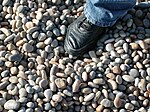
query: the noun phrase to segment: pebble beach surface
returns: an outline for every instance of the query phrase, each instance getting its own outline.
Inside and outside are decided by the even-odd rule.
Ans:
[[[96,47],[96,48],[83,55],[80,59],[67,54],[63,47],[65,37],[68,26],[71,23],[82,13],[85,1],[79,0],[0,0],[0,112],[150,112],[150,8],[143,9],[137,8],[131,10],[114,25],[105,35],[101,35]]]

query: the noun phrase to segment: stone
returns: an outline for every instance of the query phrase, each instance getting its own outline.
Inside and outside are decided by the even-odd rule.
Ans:
[[[110,43],[106,45],[106,48],[105,46],[106,51],[110,52],[110,51],[114,50],[114,47],[112,43]]]
[[[62,80],[64,79],[59,78],[58,77],[55,81],[56,86],[61,89],[67,88],[66,87],[66,85],[64,81]]]
[[[62,96],[58,94],[55,94],[52,96],[52,100],[56,102],[61,102],[63,98],[62,97]]]
[[[47,99],[51,99],[53,94],[51,89],[47,89],[44,91],[44,95]]]
[[[105,84],[105,80],[101,78],[97,78],[93,80],[93,83],[96,84],[101,85]]]
[[[18,110],[20,106],[20,103],[12,99],[8,100],[4,105],[4,108],[8,110]]]
[[[127,82],[134,82],[134,77],[133,77],[129,75],[123,75],[122,78]]]
[[[76,79],[73,84],[72,87],[72,92],[78,92],[80,85],[81,81],[78,79]]]
[[[147,73],[149,77],[150,75],[150,67],[149,68],[148,67],[146,71]]]
[[[120,108],[122,103],[121,99],[117,96],[116,96],[114,100],[114,105],[116,108]]]
[[[9,61],[21,61],[22,57],[20,54],[14,54],[9,56]]]
[[[95,94],[93,93],[88,94],[90,95],[85,96],[84,101],[87,102],[94,98]]]
[[[39,86],[44,88],[48,85],[48,81],[44,79],[43,79],[39,82]]]
[[[5,6],[10,4],[11,0],[3,0],[2,5]]]
[[[118,86],[117,85],[117,84],[114,80],[110,79],[107,81],[109,86],[112,90],[116,90]]]
[[[32,45],[28,43],[25,43],[23,46],[23,50],[27,52],[32,52],[34,49]]]
[[[133,105],[130,103],[126,103],[125,106],[125,108],[129,110],[133,110],[134,109],[134,105]]]
[[[136,69],[130,69],[129,74],[130,76],[134,77],[138,77],[139,75],[139,71]]]
[[[105,107],[111,107],[112,104],[111,101],[105,98],[106,99],[104,99],[99,103]]]
[[[121,70],[119,66],[114,66],[112,69],[113,73],[118,74],[122,73],[121,72]]]

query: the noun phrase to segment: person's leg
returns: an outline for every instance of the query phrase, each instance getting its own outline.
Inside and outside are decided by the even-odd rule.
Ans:
[[[83,15],[82,15],[75,21],[70,25],[69,26],[65,40],[64,47],[65,49],[68,53],[73,55],[76,56],[80,55],[88,51],[94,47],[97,41],[100,37],[104,33],[106,29],[105,27],[108,27],[114,25],[114,24],[117,20],[119,18],[122,16],[130,9],[136,4],[136,0],[87,0]]]
[[[130,9],[136,4],[136,0],[86,0],[86,4],[84,9],[84,13],[87,19],[92,23],[99,26],[104,27],[115,25],[113,24]]]

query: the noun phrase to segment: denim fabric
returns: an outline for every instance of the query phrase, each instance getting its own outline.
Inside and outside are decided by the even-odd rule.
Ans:
[[[86,0],[86,4],[84,8],[84,13],[87,18],[90,22],[94,24],[102,27],[106,27],[114,25],[117,20],[125,14],[126,14],[126,12],[130,9],[131,9],[135,6],[136,2],[136,0]]]

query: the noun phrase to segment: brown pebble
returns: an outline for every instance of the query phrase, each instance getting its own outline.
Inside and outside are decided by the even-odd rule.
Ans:
[[[121,71],[120,67],[116,66],[115,65],[112,69],[113,73],[118,74],[122,73],[121,72]]]
[[[76,79],[72,86],[72,92],[78,92],[80,85],[81,81],[78,79]]]
[[[117,96],[116,96],[114,100],[114,105],[116,108],[120,108],[122,103],[121,99]]]
[[[57,78],[55,81],[56,86],[61,89],[62,89],[66,88],[66,84],[65,83],[61,78]]]
[[[131,49],[135,50],[139,48],[139,45],[136,43],[130,43]]]

